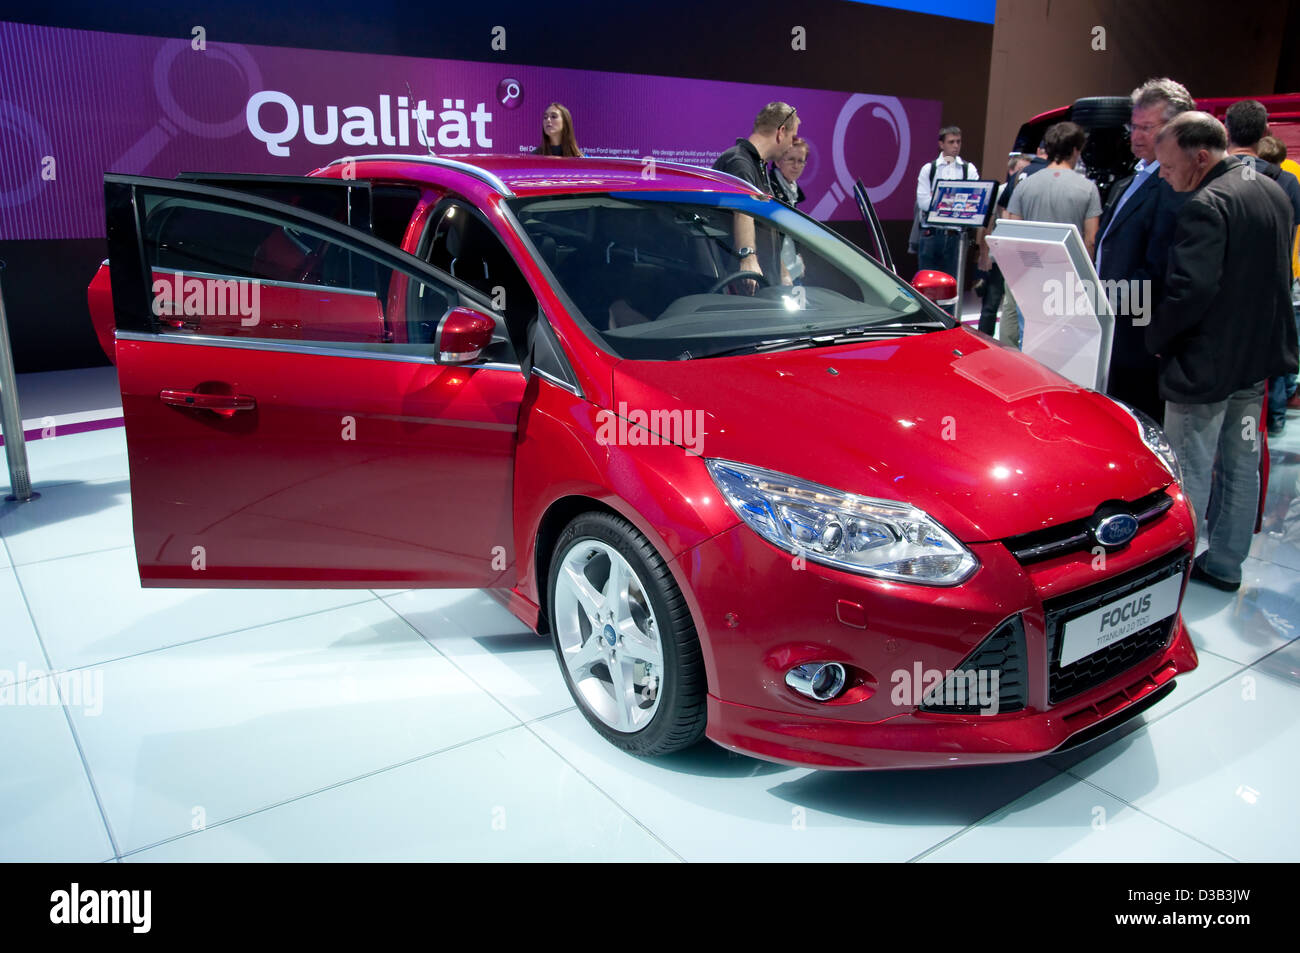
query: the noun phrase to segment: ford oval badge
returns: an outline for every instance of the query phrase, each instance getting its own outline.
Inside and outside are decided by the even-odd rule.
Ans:
[[[1139,526],[1138,520],[1132,515],[1127,513],[1120,513],[1108,516],[1097,522],[1093,528],[1094,538],[1102,545],[1108,548],[1123,546],[1129,542],[1136,536]]]

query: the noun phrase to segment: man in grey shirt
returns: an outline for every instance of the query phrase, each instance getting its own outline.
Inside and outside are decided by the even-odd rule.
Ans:
[[[1090,258],[1094,252],[1101,209],[1100,193],[1092,181],[1074,170],[1086,141],[1086,135],[1081,127],[1071,122],[1061,122],[1048,129],[1043,142],[1049,163],[1041,172],[1026,179],[1015,187],[1007,209],[1007,218],[1075,225],[1082,236]]]

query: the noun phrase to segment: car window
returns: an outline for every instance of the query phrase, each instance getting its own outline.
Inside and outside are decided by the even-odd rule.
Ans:
[[[322,178],[292,177],[239,173],[202,173],[188,172],[179,174],[178,180],[246,193],[317,215],[345,225],[364,230],[371,228],[372,185],[363,181]]]
[[[414,187],[386,184],[373,184],[372,189],[371,230],[375,237],[400,247],[407,228],[419,203],[420,191]]]
[[[823,336],[874,327],[874,334],[922,333],[951,326],[939,311],[866,255],[818,223],[778,203],[728,193],[634,192],[518,198],[507,203],[544,264],[574,307],[587,332],[620,358],[661,360],[706,357],[791,337]],[[740,217],[752,222],[755,255],[764,277],[751,281],[736,247]]]
[[[423,246],[425,259],[433,266],[463,281],[483,294],[496,312],[503,316],[513,343],[520,352],[526,347],[529,327],[538,317],[538,303],[519,266],[494,231],[463,200],[449,199],[432,214]]]
[[[407,273],[312,228],[272,214],[245,210],[198,198],[145,194],[143,213],[144,254],[151,273],[152,310],[163,332],[372,345],[412,346],[428,354],[441,318],[461,301],[456,288]],[[513,350],[503,335],[488,360],[513,360]]]

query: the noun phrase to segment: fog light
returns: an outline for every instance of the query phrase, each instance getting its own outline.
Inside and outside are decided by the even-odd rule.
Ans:
[[[839,663],[827,663],[814,662],[802,664],[791,669],[787,673],[785,679],[787,685],[806,697],[822,702],[833,699],[843,691],[846,683],[846,675],[844,667]]]

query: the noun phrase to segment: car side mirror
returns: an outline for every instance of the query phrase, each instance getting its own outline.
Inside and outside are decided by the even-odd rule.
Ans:
[[[483,313],[464,307],[454,307],[443,317],[435,336],[435,348],[438,363],[458,365],[470,363],[478,359],[480,355],[491,343],[496,327],[494,320]]]
[[[952,276],[942,272],[933,270],[922,270],[917,273],[912,280],[913,287],[933,303],[940,306],[954,305],[956,301],[956,279]]]

